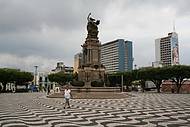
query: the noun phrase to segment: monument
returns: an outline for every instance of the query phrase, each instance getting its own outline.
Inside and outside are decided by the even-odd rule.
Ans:
[[[98,39],[98,25],[100,24],[100,20],[95,20],[95,19],[91,17],[91,13],[90,12],[87,18],[88,23],[87,24],[87,30],[88,32],[87,37],[84,44],[82,45],[81,45],[83,49],[82,50],[82,63],[80,67],[79,65],[78,74],[78,79],[79,81],[83,81],[85,83],[85,87],[91,87],[91,83],[94,81],[100,82],[104,81],[105,77],[105,68],[101,63],[100,56],[101,58],[101,47],[100,49],[101,44],[99,40]]]

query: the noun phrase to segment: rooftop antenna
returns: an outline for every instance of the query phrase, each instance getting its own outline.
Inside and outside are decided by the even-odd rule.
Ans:
[[[174,33],[176,28],[175,27],[175,20],[173,20],[173,31]]]

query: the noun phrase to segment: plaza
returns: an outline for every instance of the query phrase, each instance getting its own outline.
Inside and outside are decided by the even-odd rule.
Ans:
[[[101,127],[105,126],[110,127],[122,126],[133,127],[152,127],[156,126],[163,127],[167,126],[170,127],[185,127],[190,126],[190,94],[174,94],[142,93],[137,93],[133,92],[129,93],[121,93],[123,94],[127,94],[127,98],[117,99],[71,99],[71,109],[63,109],[64,102],[64,98],[47,98],[44,93],[16,93],[0,94],[0,126],[5,127],[17,126],[20,127],[25,127],[29,126],[34,127],[53,127],[51,126],[60,127],[70,127],[68,126],[77,127],[92,126],[97,127]]]

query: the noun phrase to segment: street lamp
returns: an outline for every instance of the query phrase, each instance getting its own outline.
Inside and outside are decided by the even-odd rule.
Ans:
[[[38,84],[37,83],[37,70],[38,66],[34,66],[35,68],[34,78],[34,82],[35,84],[34,85]]]
[[[123,91],[123,73],[121,76],[121,81],[122,93]]]
[[[135,63],[134,68],[135,66],[135,71],[137,69],[137,65]]]

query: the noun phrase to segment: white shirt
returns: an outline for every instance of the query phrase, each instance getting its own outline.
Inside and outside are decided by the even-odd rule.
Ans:
[[[71,90],[69,89],[65,89],[64,96],[66,99],[70,99],[71,95],[70,94]]]

